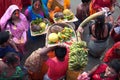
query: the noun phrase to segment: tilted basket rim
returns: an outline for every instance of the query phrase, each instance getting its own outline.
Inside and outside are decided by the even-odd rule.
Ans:
[[[51,45],[55,45],[53,44],[48,44],[48,38],[51,27],[52,27],[55,25],[61,25],[59,24],[63,25],[62,24],[67,25],[67,27],[69,27],[73,30],[75,37],[75,41],[77,41],[77,36],[75,31],[73,27],[71,27],[73,26],[67,23],[55,23],[51,25],[51,26],[50,25],[46,34],[46,45],[45,43],[46,46]]]
[[[55,23],[59,23],[70,22],[74,22],[78,21],[78,18],[74,15],[73,14],[73,19],[69,20],[64,20],[60,22],[55,20],[55,15],[60,12],[56,12],[53,17],[54,24]],[[63,12],[62,11],[62,13],[63,13]],[[72,13],[73,13],[73,12],[72,11]]]

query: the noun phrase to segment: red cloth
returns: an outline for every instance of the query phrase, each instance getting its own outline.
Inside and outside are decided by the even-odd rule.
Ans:
[[[111,8],[112,7],[112,3],[111,0],[92,0],[92,8],[97,11],[99,11],[97,10],[103,8],[101,7],[106,7]]]
[[[0,0],[0,19],[4,13],[11,4],[15,4],[21,9],[22,9],[22,5],[21,0]]]
[[[23,7],[27,7],[27,6],[31,5],[31,0],[22,0],[22,3]]]
[[[5,5],[4,1],[6,0],[0,0],[0,18],[1,18],[5,11],[4,7],[5,9],[5,7],[4,3]],[[8,1],[9,1],[10,0],[8,0]]]
[[[107,68],[107,64],[103,64],[99,65],[95,72],[94,72],[92,76],[92,80],[114,80],[116,78],[114,77],[110,77],[103,79],[102,77],[101,79],[101,75],[100,77],[101,73],[105,72],[106,68]]]
[[[120,47],[120,42],[115,43],[112,47],[113,48],[111,48],[106,52],[103,60],[104,62],[108,62],[114,59],[118,59],[116,58],[120,59],[120,55],[119,55],[115,53],[115,49],[118,47]]]
[[[113,30],[115,29],[112,29],[111,34],[110,34],[112,38],[114,41],[115,42],[116,42],[120,41],[120,34],[118,34]],[[116,25],[116,27],[117,27],[117,26]]]
[[[120,41],[120,34],[115,32],[114,29],[114,28],[119,27],[120,27],[120,15],[117,19],[117,20],[116,24],[112,30],[110,36],[111,34],[112,39],[116,42]]]
[[[47,64],[49,68],[48,67],[48,72],[47,73],[50,79],[55,80],[57,80],[61,77],[65,76],[68,68],[68,49],[67,51],[67,55],[65,56],[65,60],[63,62],[59,61],[56,57],[48,59],[46,62],[46,64]]]

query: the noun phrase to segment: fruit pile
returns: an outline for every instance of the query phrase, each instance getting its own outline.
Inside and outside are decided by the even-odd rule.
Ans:
[[[70,40],[70,39],[74,34],[73,35],[73,30],[72,29],[68,27],[64,27],[61,31],[56,33],[54,32],[49,34],[48,36],[48,40],[49,44],[53,44],[51,43],[55,44],[53,43],[64,42]]]
[[[58,12],[54,15],[55,21],[60,22],[65,20],[69,20],[68,21],[73,19],[74,18],[74,14],[68,9],[64,9],[66,10],[63,10],[63,12]]]
[[[80,70],[84,68],[87,64],[88,58],[87,56],[88,52],[88,48],[87,50],[86,45],[87,47],[86,42],[82,41],[78,42],[74,42],[70,47],[69,60],[69,69],[72,70]]]
[[[39,34],[45,31],[45,30],[47,23],[46,21],[40,18],[36,18],[38,19],[32,21],[31,24],[31,31],[35,34]]]

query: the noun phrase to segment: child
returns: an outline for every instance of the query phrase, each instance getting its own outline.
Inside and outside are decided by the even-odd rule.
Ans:
[[[42,49],[44,50],[41,50],[40,54],[42,59],[43,58],[46,62],[46,63],[48,66],[48,70],[45,76],[44,75],[44,80],[48,79],[46,80],[52,80],[63,79],[63,78],[66,74],[68,67],[68,54],[67,50],[65,46],[57,45],[58,46],[48,47],[47,48],[45,47]],[[47,53],[50,51],[53,50],[55,51],[55,57],[51,58],[50,59],[47,55]]]
[[[19,53],[18,53],[19,51],[14,43],[11,39],[10,35],[8,31],[1,31],[0,34],[0,58],[3,58],[6,54],[8,52],[17,52],[15,53],[19,54],[19,56],[23,56]]]

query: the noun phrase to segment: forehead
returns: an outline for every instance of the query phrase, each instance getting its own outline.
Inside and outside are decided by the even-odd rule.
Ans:
[[[15,13],[19,13],[19,10],[18,9],[14,11],[13,14]]]

